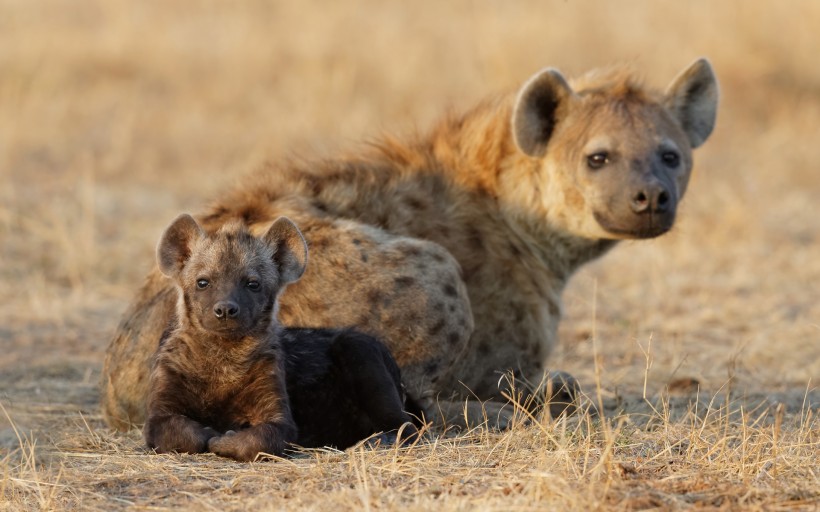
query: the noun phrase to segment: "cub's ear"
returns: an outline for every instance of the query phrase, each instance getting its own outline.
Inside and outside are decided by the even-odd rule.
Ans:
[[[280,217],[271,226],[263,239],[274,251],[273,258],[279,268],[281,278],[284,283],[290,283],[298,280],[304,272],[307,264],[308,249],[302,233],[292,221],[286,217]]]
[[[204,232],[191,215],[182,213],[164,232],[157,248],[157,259],[161,272],[168,277],[175,277],[180,272],[191,255],[193,244],[204,236]]]
[[[528,80],[520,90],[513,111],[512,126],[515,143],[522,152],[529,156],[538,157],[545,155],[548,142],[558,121],[564,113],[568,103],[574,94],[570,87],[560,72],[552,68],[548,68],[541,71]]]
[[[711,65],[708,60],[701,58],[693,63],[677,77],[667,89],[664,104],[679,121],[690,142],[691,148],[696,148],[705,142],[715,127],[719,93],[717,80]]]

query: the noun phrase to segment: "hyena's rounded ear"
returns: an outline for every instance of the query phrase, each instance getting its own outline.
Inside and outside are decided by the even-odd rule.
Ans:
[[[675,78],[667,90],[664,104],[678,120],[687,136],[692,148],[696,148],[705,142],[715,127],[719,94],[717,79],[708,60],[701,57]]]
[[[520,90],[513,111],[512,126],[515,143],[522,152],[529,156],[538,157],[545,155],[548,142],[558,121],[566,108],[568,100],[575,95],[572,90],[560,72],[552,68],[548,68],[541,71],[528,80]]]
[[[180,214],[163,233],[157,248],[157,257],[159,268],[164,275],[171,277],[178,275],[191,255],[193,244],[205,235],[203,230],[190,214]]]
[[[304,272],[307,264],[308,248],[302,233],[292,221],[286,217],[279,217],[272,225],[264,237],[264,241],[274,250],[273,258],[279,268],[281,280],[285,283],[290,283],[299,279]]]

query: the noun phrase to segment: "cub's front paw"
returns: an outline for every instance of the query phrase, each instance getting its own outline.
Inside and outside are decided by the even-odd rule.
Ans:
[[[247,441],[242,436],[229,429],[225,434],[211,438],[208,442],[208,451],[220,456],[233,459],[244,462],[251,461],[255,459],[259,451],[249,447]]]

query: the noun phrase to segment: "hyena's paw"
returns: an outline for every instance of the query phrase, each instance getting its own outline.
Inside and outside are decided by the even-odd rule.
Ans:
[[[412,423],[408,422],[403,425],[400,429],[382,433],[370,437],[364,442],[364,446],[371,449],[389,447],[397,444],[401,446],[408,446],[419,440],[419,434],[418,430]]]
[[[545,403],[549,408],[549,412],[552,418],[557,418],[562,414],[573,414],[579,409],[582,392],[581,387],[578,381],[570,374],[562,371],[550,371],[547,376],[544,393]]]
[[[245,462],[254,460],[258,454],[259,450],[249,445],[248,441],[245,437],[229,429],[225,434],[213,437],[208,441],[208,451],[215,454],[223,457],[235,459],[235,460]]]
[[[491,400],[483,402],[475,400],[457,401],[442,401],[437,402],[437,414],[435,418],[445,429],[466,430],[485,427],[494,430],[506,430],[514,424],[517,418],[515,406],[509,402],[500,402]]]

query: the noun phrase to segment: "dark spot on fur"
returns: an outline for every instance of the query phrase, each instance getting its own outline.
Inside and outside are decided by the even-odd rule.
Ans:
[[[321,250],[325,248],[329,245],[327,238],[313,238],[308,241],[309,250],[313,251],[314,250]]]
[[[428,334],[432,337],[434,337],[438,335],[442,330],[445,327],[446,323],[445,319],[441,318],[437,323],[432,326],[428,332]]]
[[[360,239],[356,238],[355,237],[352,241],[353,244],[358,246],[362,243]]]
[[[420,210],[426,208],[426,203],[418,198],[412,197],[406,197],[405,202],[410,209],[416,210]]]
[[[450,297],[456,297],[457,295],[457,291],[453,283],[449,283],[445,285],[444,285],[442,289],[442,290],[445,294],[446,295]]]
[[[521,304],[515,304],[514,307],[514,316],[513,320],[514,324],[519,324],[523,321],[525,314],[525,312]]]
[[[439,263],[443,263],[447,260],[446,259],[443,255],[436,253],[435,252],[432,256],[435,261]]]
[[[448,312],[453,313],[455,312],[456,308],[455,304],[451,302],[447,307]]]
[[[438,373],[439,367],[438,363],[432,362],[431,363],[427,363],[424,367],[424,371],[428,376],[434,374]]]
[[[414,285],[416,282],[415,278],[408,276],[401,276],[393,280],[397,288],[405,288]]]
[[[314,200],[312,203],[313,207],[323,213],[328,213],[329,209],[327,205],[327,204],[322,201],[318,200]]]
[[[448,334],[448,338],[447,338],[450,345],[455,345],[459,343],[461,339],[460,333],[452,332]]]
[[[248,225],[254,224],[256,222],[265,220],[266,217],[265,212],[261,211],[261,209],[251,205],[252,206],[247,206],[239,211],[239,215],[245,224]]]
[[[508,243],[508,248],[513,257],[517,259],[521,257],[522,253],[518,247],[514,244],[510,243],[509,245]]]
[[[477,252],[480,252],[484,250],[484,243],[482,235],[480,231],[474,226],[470,226],[468,230],[468,242],[470,247]]]
[[[324,189],[324,181],[316,177],[310,176],[312,177],[304,177],[308,180],[308,185],[313,196],[318,196]]]
[[[376,306],[380,305],[384,296],[381,290],[377,288],[371,288],[367,293],[367,302],[369,302],[371,306]]]
[[[368,262],[368,255],[366,252],[362,251],[361,253],[360,251],[360,257],[362,262]]]
[[[405,254],[409,256],[419,256],[422,252],[420,248],[412,244],[403,244],[399,247],[396,248],[401,251]]]
[[[478,347],[478,353],[483,356],[486,356],[490,354],[491,350],[489,344],[485,343],[481,343]]]
[[[413,311],[405,316],[403,319],[403,326],[412,326],[417,325],[421,323],[422,319],[420,315],[417,311]]]

